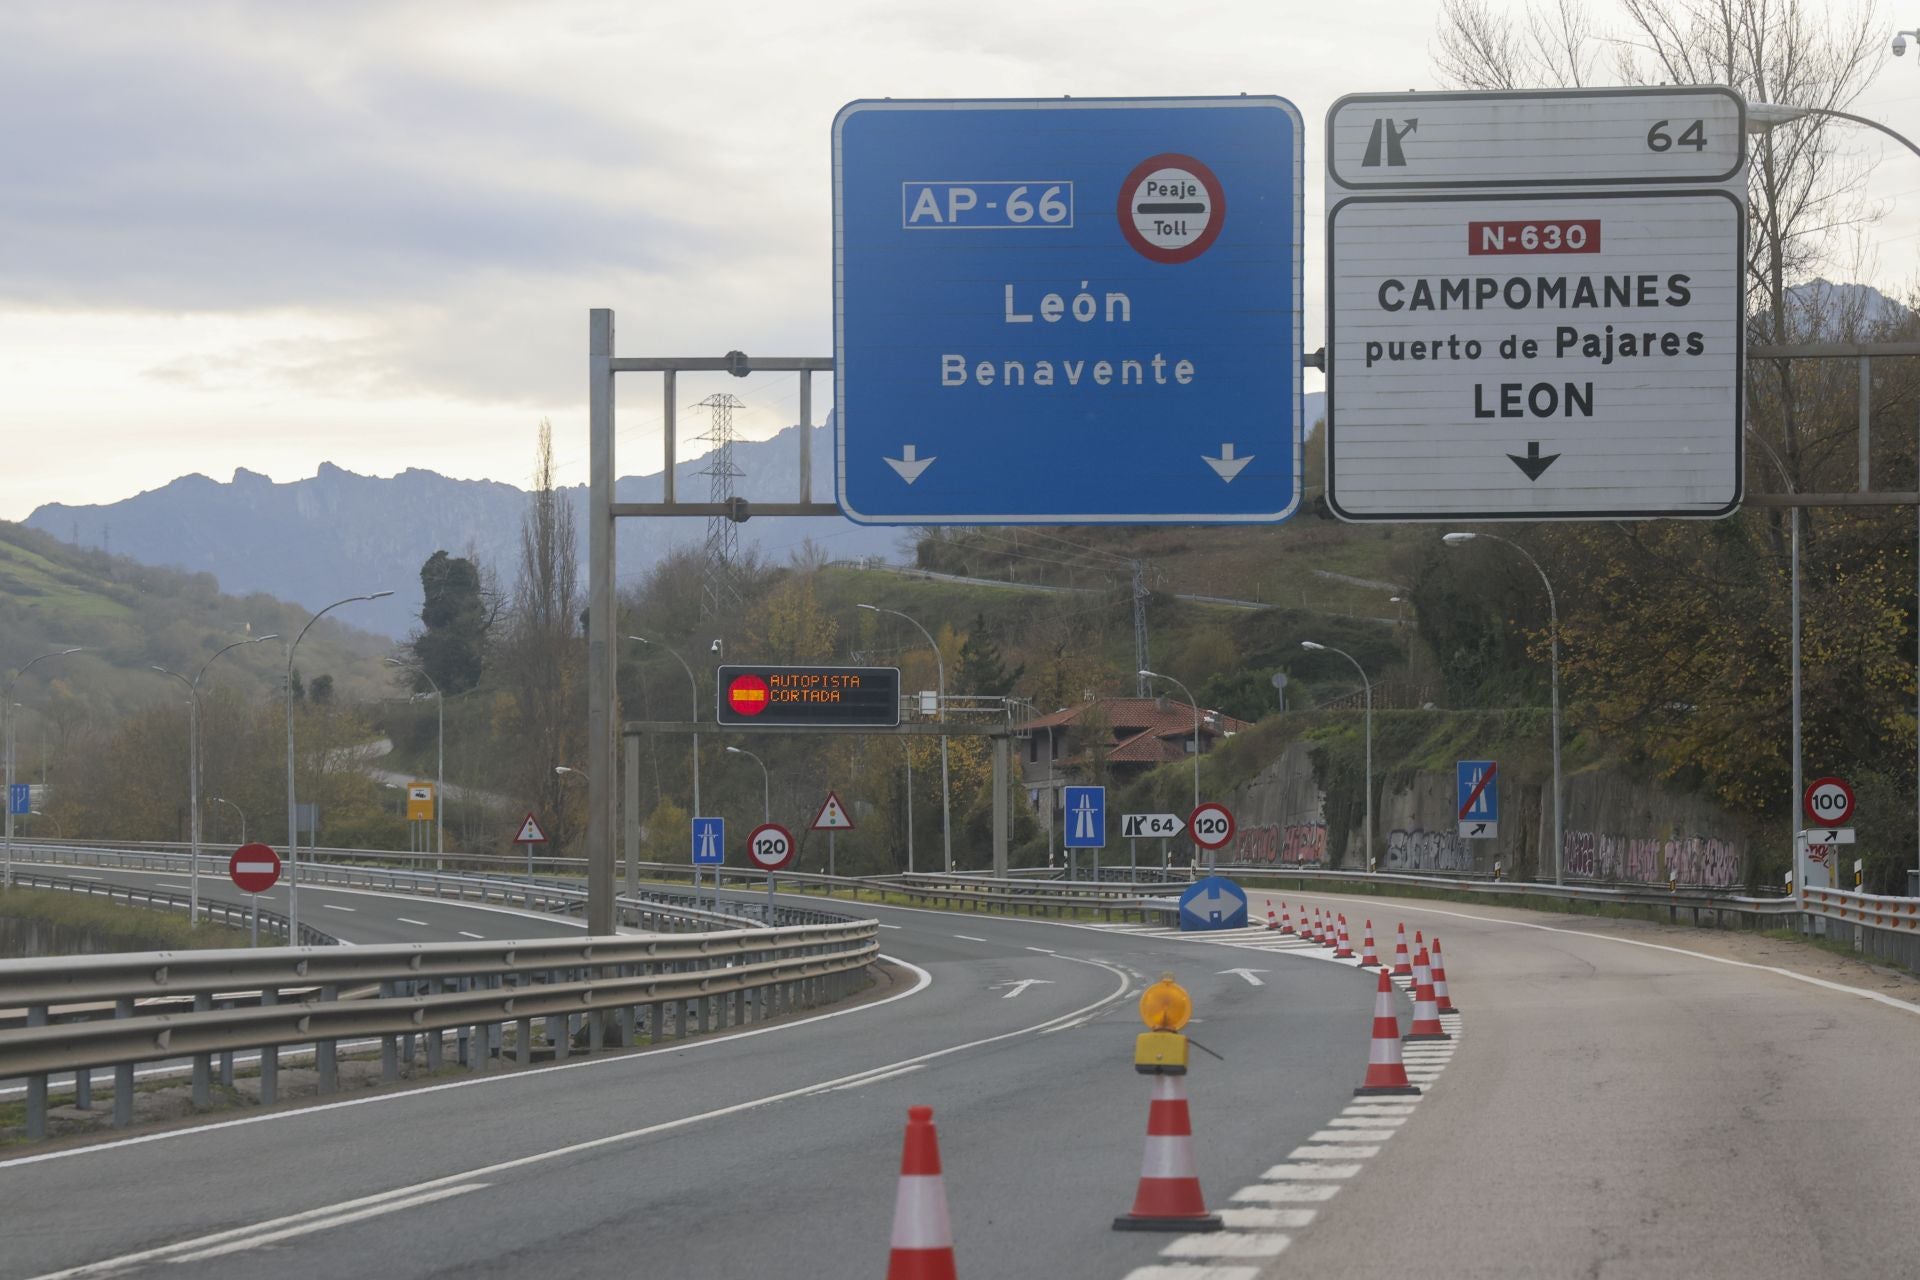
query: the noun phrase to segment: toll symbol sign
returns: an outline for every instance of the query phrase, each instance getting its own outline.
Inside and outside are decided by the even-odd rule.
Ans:
[[[1139,163],[1122,183],[1117,214],[1122,233],[1135,250],[1152,261],[1172,264],[1190,261],[1205,252],[1219,237],[1226,215],[1226,200],[1219,179],[1208,166],[1189,155],[1165,152]]]

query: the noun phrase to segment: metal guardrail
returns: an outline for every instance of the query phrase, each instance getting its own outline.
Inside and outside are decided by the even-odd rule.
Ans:
[[[172,891],[110,884],[103,882],[61,878],[32,871],[16,869],[14,880],[17,887],[49,889],[105,898],[135,906],[185,912],[190,909],[190,896]],[[247,929],[251,908],[221,902],[202,902],[202,916],[209,921]],[[262,930],[285,941],[288,933],[288,920],[284,915],[260,908],[257,917]],[[300,946],[337,946],[339,939],[307,924],[300,925]]]
[[[28,1136],[45,1136],[50,1074],[74,1073],[76,1106],[89,1107],[92,1069],[114,1067],[113,1123],[131,1124],[135,1063],[191,1056],[194,1103],[207,1105],[215,1055],[221,1057],[221,1079],[231,1082],[233,1052],[261,1049],[260,1101],[275,1101],[279,1049],[312,1044],[322,1094],[337,1090],[339,1041],[378,1038],[383,1079],[398,1079],[403,1058],[411,1071],[419,1040],[429,1071],[442,1066],[447,1031],[455,1031],[458,1061],[479,1072],[510,1043],[522,1066],[535,1059],[535,1022],[544,1022],[546,1052],[561,1058],[579,1044],[592,1053],[614,1042],[629,1045],[643,1030],[657,1043],[672,1023],[678,1032],[760,1020],[844,994],[879,953],[875,921],[840,922],[649,937],[616,936],[518,942],[206,951],[0,961],[0,1008],[24,1007],[28,1026],[0,1031],[0,1078],[26,1078]],[[165,995],[193,997],[192,1012],[142,1013],[136,1001]],[[215,994],[257,990],[257,1003],[215,1009]],[[278,996],[289,988],[306,995],[283,1004]],[[94,1017],[110,1001],[112,1017]]]

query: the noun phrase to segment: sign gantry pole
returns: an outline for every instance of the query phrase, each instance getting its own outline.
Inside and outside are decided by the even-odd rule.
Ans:
[[[587,749],[588,799],[587,847],[588,929],[591,937],[615,933],[613,831],[615,768],[613,699],[616,691],[617,643],[614,584],[615,580],[613,494],[614,468],[614,319],[611,309],[596,308],[590,317],[590,429],[588,659],[588,736]]]

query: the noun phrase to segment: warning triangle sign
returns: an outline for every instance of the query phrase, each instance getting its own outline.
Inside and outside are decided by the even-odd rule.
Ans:
[[[515,843],[545,843],[547,839],[534,814],[529,812],[526,816],[520,829],[515,838]]]
[[[853,824],[836,794],[831,791],[810,825],[811,830],[853,830]]]

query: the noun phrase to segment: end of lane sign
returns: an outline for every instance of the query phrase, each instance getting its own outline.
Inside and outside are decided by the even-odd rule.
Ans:
[[[1292,104],[1274,96],[1222,98],[854,101],[833,122],[837,499],[849,519],[884,524],[1275,522],[1292,514],[1301,498],[1302,120]]]

